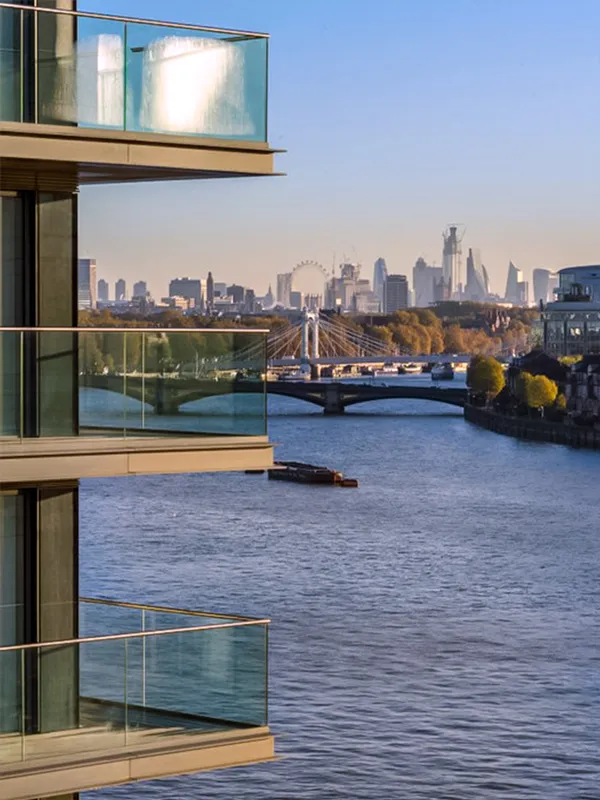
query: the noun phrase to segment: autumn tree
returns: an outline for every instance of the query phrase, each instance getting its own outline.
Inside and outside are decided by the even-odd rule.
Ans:
[[[543,375],[537,375],[531,377],[526,386],[526,400],[528,407],[533,408],[543,409],[553,405],[558,395],[558,386],[555,382]]]
[[[472,391],[478,394],[485,394],[488,401],[494,397],[501,391],[505,384],[504,372],[500,363],[494,358],[480,356],[472,360],[469,368],[468,379],[468,384]]]
[[[483,356],[479,355],[474,355],[471,359],[469,364],[467,368],[466,377],[466,383],[469,388],[472,388],[472,378],[474,371],[479,363],[483,360]]]
[[[463,334],[463,332],[459,326],[453,324],[444,329],[443,335],[444,337],[444,351],[447,353],[461,353],[465,352],[465,344]]]

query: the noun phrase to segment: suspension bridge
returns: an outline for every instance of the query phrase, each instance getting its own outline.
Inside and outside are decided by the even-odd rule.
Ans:
[[[329,414],[342,414],[347,407],[363,402],[396,398],[429,400],[457,406],[464,405],[467,391],[463,388],[442,388],[435,386],[399,385],[393,386],[312,380],[307,381],[261,380],[251,379],[265,371],[265,344],[263,339],[231,353],[207,360],[200,370],[197,365],[181,364],[176,374],[133,372],[125,376],[116,372],[101,374],[81,372],[80,388],[98,389],[126,395],[150,406],[157,415],[170,415],[179,413],[184,405],[216,395],[268,393],[291,397],[315,404]],[[314,378],[318,377],[319,366],[367,365],[450,362],[466,364],[471,358],[466,354],[417,355],[400,351],[395,345],[364,333],[344,317],[328,316],[316,311],[305,310],[297,323],[272,331],[267,340],[267,365],[270,370],[298,368],[306,375],[310,370]],[[222,380],[218,379],[219,374],[231,376]],[[237,378],[231,379],[232,373],[237,373]]]
[[[373,365],[377,364],[438,363],[443,362],[466,363],[470,361],[470,354],[436,354],[420,355],[404,352],[395,345],[365,333],[353,325],[352,321],[340,316],[331,317],[318,311],[304,310],[298,322],[283,329],[278,328],[269,333],[267,359],[269,368],[285,368],[319,366]],[[262,343],[256,343],[236,353],[236,359],[243,361],[259,361]]]

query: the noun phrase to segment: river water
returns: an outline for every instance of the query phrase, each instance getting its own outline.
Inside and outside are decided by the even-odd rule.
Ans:
[[[336,799],[461,800],[598,800],[600,796],[600,454],[550,444],[522,442],[470,426],[454,407],[419,401],[393,400],[355,406],[342,417],[325,417],[316,407],[283,398],[270,399],[270,433],[279,457],[325,464],[361,481],[358,489],[301,486],[236,474],[145,477],[87,481],[81,486],[81,594],[271,617],[270,723],[277,734],[281,762],[102,790],[85,797],[298,800]],[[426,375],[399,379],[431,383]]]

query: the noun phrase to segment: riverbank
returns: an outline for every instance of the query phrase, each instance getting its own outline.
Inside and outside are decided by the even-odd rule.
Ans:
[[[522,439],[562,444],[579,448],[600,449],[600,431],[591,428],[553,422],[541,419],[532,419],[525,417],[515,417],[504,415],[488,409],[465,405],[464,410],[464,416],[467,421],[479,426],[498,433]]]

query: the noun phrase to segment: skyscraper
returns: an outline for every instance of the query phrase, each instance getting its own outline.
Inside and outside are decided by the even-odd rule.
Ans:
[[[534,294],[533,301],[537,306],[541,302],[545,303],[555,301],[554,293],[554,289],[558,287],[559,283],[559,274],[546,269],[540,268],[533,269],[533,290]]]
[[[78,259],[78,307],[80,310],[87,309],[95,309],[97,304],[96,259]]]
[[[374,262],[373,283],[373,292],[381,302],[383,308],[385,282],[388,275],[387,265],[385,259],[380,257]]]
[[[417,307],[427,307],[435,301],[435,286],[442,278],[442,267],[437,267],[429,266],[423,258],[419,257],[415,263],[413,270],[413,279],[414,305]]]
[[[127,292],[126,281],[121,278],[116,281],[115,286],[115,301],[122,302],[127,300]]]
[[[469,248],[466,264],[467,270],[467,277],[464,295],[465,299],[477,302],[483,302],[489,294],[489,279],[486,268],[481,262],[481,255],[478,249]]]
[[[460,263],[460,241],[457,235],[457,225],[449,225],[443,235],[443,259],[442,263],[443,277],[445,283],[449,288],[451,296],[460,295],[461,288]]]
[[[529,301],[529,284],[524,279],[523,271],[515,266],[510,260],[508,270],[505,297],[506,302],[516,305],[527,305]]]
[[[109,286],[108,282],[103,279],[99,279],[97,286],[97,295],[98,301],[105,302],[109,302]]]
[[[385,313],[392,313],[398,310],[407,308],[408,304],[408,282],[406,276],[397,274],[391,274],[387,276],[385,284]]]
[[[288,273],[277,274],[277,303],[286,308],[290,306],[290,296],[292,289],[292,272]]]
[[[139,281],[133,284],[133,297],[140,298],[146,298],[148,294],[147,285],[146,281]]]
[[[211,270],[209,272],[206,281],[206,301],[209,308],[212,308],[214,301],[214,281]]]

